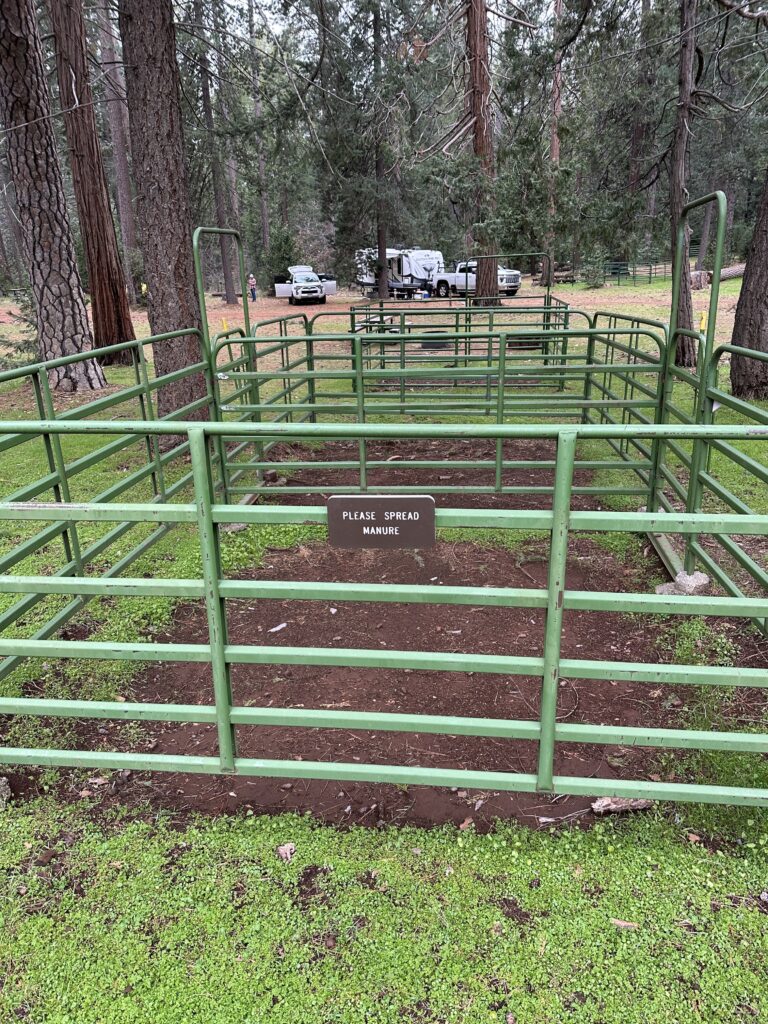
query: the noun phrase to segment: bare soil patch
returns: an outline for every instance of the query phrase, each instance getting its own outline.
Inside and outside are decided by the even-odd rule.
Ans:
[[[327,822],[375,824],[380,821],[419,824],[462,823],[469,817],[480,828],[498,818],[514,817],[534,826],[587,812],[589,799],[409,786],[159,773],[136,777],[103,797],[104,803],[148,800],[155,808],[209,813],[309,811]],[[513,608],[300,601],[229,601],[229,642],[262,645],[428,650],[501,655],[537,655],[542,649],[544,612]],[[254,665],[233,667],[233,697],[237,705],[437,714],[529,720],[538,718],[540,682],[534,678],[461,672]],[[422,551],[341,551],[322,544],[271,553],[268,563],[245,578],[262,579],[504,586],[545,586],[547,569],[540,543],[512,551],[443,542]],[[238,727],[238,753],[244,757],[392,764],[535,773],[537,746],[533,741],[354,730]],[[565,680],[561,682],[558,721],[654,726],[672,724],[667,702],[652,697],[646,684]],[[644,621],[612,613],[567,612],[565,619],[562,656],[611,660],[658,660],[654,636]],[[556,773],[601,778],[643,777],[650,769],[653,751],[570,744],[557,747]],[[133,695],[137,700],[212,703],[212,687],[209,666],[155,664],[137,677]],[[566,584],[573,589],[632,590],[634,573],[586,538],[573,543]],[[154,753],[216,755],[216,729],[206,724],[153,724],[145,726],[139,747]],[[179,609],[172,629],[161,640],[202,643],[208,635],[204,605],[190,602]]]
[[[383,822],[429,825],[472,821],[481,830],[498,818],[514,818],[538,828],[563,820],[589,821],[589,798],[426,787],[165,773],[117,773],[94,793],[95,809],[130,805],[180,813],[309,812],[328,822],[374,825]],[[534,656],[542,653],[544,614],[541,610],[418,604],[261,600],[227,602],[229,641],[235,644],[451,652],[483,655]],[[233,700],[238,705],[537,720],[541,682],[534,677],[415,670],[298,666],[233,666]],[[546,588],[548,542],[533,538],[512,549],[446,541],[419,551],[342,551],[321,543],[269,553],[264,565],[239,575],[246,579]],[[532,741],[363,730],[262,727],[237,728],[238,752],[241,757],[536,773],[537,744]],[[562,679],[557,720],[593,724],[673,727],[681,722],[686,694],[641,683]],[[567,611],[564,620],[562,657],[635,662],[665,661],[653,620],[610,613]],[[216,729],[210,725],[149,723],[139,726],[95,721],[81,724],[79,747],[216,756]],[[567,588],[615,592],[647,590],[647,573],[660,569],[651,552],[642,569],[625,565],[587,537],[573,535],[569,554]],[[643,778],[656,771],[655,750],[565,743],[556,749],[555,773],[590,778]],[[213,704],[212,676],[208,665],[153,663],[136,677],[130,697],[138,701]],[[493,442],[450,440],[437,442],[379,441],[369,444],[369,459],[397,458],[386,466],[386,483],[415,482],[405,458],[468,458],[493,455]],[[472,494],[469,489],[458,495],[437,495],[438,505],[485,508],[545,508],[549,497],[530,491],[520,495]],[[208,635],[205,607],[201,602],[180,605],[171,628],[158,641],[206,643]],[[312,449],[284,445],[273,454],[309,462],[352,457],[358,444],[343,441]],[[309,485],[312,495],[274,495],[280,502],[322,500],[330,471],[310,467],[288,475]],[[505,444],[504,458],[528,461],[554,457],[554,442],[513,440]],[[553,481],[554,471],[525,467],[505,471],[504,482],[528,488]],[[733,636],[750,666],[768,665],[767,652],[757,650],[745,623],[736,623]],[[71,773],[63,773],[62,793],[75,800],[84,783]],[[32,792],[34,773],[19,773],[13,786],[17,794]],[[600,508],[599,495],[574,496],[574,508]],[[464,470],[425,471],[460,484]],[[334,482],[356,481],[355,470],[334,470]],[[575,483],[588,486],[592,473],[579,470]]]
[[[530,466],[503,470],[502,486],[524,488],[523,494],[472,493],[473,488],[492,487],[495,481],[494,466],[483,469],[438,467],[431,469],[410,468],[407,463],[414,461],[495,460],[496,441],[475,438],[445,439],[392,439],[366,442],[366,461],[387,462],[386,466],[367,469],[367,482],[369,487],[386,487],[406,485],[423,487],[423,492],[433,494],[438,507],[502,509],[551,509],[551,495],[536,492],[533,487],[554,487],[555,469]],[[357,441],[336,440],[316,447],[281,442],[269,451],[269,459],[276,463],[288,486],[307,486],[307,494],[285,493],[278,484],[266,498],[284,504],[304,504],[324,501],[331,487],[358,486],[360,478],[358,469],[316,468],[291,469],[290,462],[319,462],[358,460],[360,447]],[[526,462],[556,460],[556,440],[520,438],[503,441],[503,460]],[[600,496],[574,494],[571,508],[582,510],[601,509]],[[574,473],[574,488],[592,484],[592,471],[580,469]],[[435,490],[442,486],[456,486],[463,490],[446,494]]]

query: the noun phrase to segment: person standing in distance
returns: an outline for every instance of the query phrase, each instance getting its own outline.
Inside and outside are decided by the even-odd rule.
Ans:
[[[255,277],[252,272],[248,278],[248,286],[250,293],[251,301],[256,302],[256,294],[257,282]]]

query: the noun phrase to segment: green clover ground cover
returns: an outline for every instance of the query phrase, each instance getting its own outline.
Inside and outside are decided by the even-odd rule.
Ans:
[[[0,1019],[50,1024],[232,1024],[337,1024],[384,1024],[406,1022],[553,1024],[561,1021],[634,1024],[761,1021],[768,1015],[767,905],[761,898],[768,880],[765,840],[751,821],[741,844],[713,853],[656,815],[549,834],[503,824],[488,836],[447,828],[428,832],[403,828],[340,830],[294,816],[200,819],[181,830],[161,821],[116,820],[94,824],[82,808],[42,801],[3,812],[0,854]],[[296,848],[289,864],[278,858],[276,847],[290,841]]]

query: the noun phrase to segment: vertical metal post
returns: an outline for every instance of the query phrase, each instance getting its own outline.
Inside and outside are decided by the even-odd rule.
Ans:
[[[592,374],[591,367],[594,363],[595,336],[593,332],[595,329],[595,317],[590,317],[588,323],[588,328],[589,332],[587,340],[587,345],[585,367],[585,379],[583,395],[584,405],[581,419],[584,424],[591,422],[591,415],[587,403],[591,400],[592,382]]]
[[[204,375],[206,386],[209,414],[212,421],[220,421],[220,404],[217,400],[217,379],[215,369],[216,354],[209,351],[210,358],[206,360],[207,369]],[[221,435],[216,435],[215,441],[216,449],[216,460],[219,466],[222,499],[226,504],[229,500],[229,493],[226,463],[227,454],[225,438]]]
[[[132,351],[136,376],[144,391],[144,396],[141,403],[143,418],[152,421],[156,419],[149,380],[149,374],[143,345],[141,341],[136,341],[136,348]],[[166,494],[164,472],[161,456],[160,445],[160,439],[156,434],[146,438],[148,457],[152,459],[154,466],[152,477],[155,493],[160,495],[164,501]],[[215,405],[219,404],[214,401]]]
[[[555,731],[560,674],[559,670],[564,594],[566,575],[571,497],[577,436],[574,432],[563,431],[558,437],[548,575],[548,591],[544,641],[544,662],[542,675],[537,790],[551,793],[553,786]]]
[[[233,229],[202,227],[196,228],[193,234],[193,259],[201,321],[202,341],[206,358],[210,360],[211,348],[202,270],[201,241],[204,235],[231,236],[235,243],[237,250],[244,323],[246,334],[250,334],[250,315],[248,303],[248,295],[243,248],[239,232]],[[215,368],[211,363],[211,371],[215,373]]]
[[[703,486],[700,475],[706,471],[710,453],[709,441],[696,437],[693,442],[688,490],[686,498],[686,513],[698,513],[702,512]],[[702,369],[699,380],[699,386],[704,400],[699,405],[697,422],[704,425],[711,425],[713,421],[713,401],[708,393],[710,383],[713,373],[710,360]],[[696,554],[692,546],[698,542],[698,534],[686,534],[686,539],[683,564],[686,573],[694,573],[696,566]],[[716,378],[716,367],[713,374]]]
[[[702,342],[699,347],[698,367],[699,387],[695,409],[695,422],[703,424],[712,424],[712,401],[707,394],[710,377],[710,366],[714,344],[721,272],[724,254],[727,206],[725,194],[719,191],[695,201],[684,208],[686,218],[689,209],[710,202],[716,202],[718,215],[714,258],[707,323]],[[701,474],[705,470],[708,459],[708,441],[696,438],[693,444],[686,508],[687,512],[701,512],[703,489]],[[686,572],[691,573],[695,570],[696,556],[692,546],[698,541],[698,535],[688,534],[686,540],[684,567]],[[681,239],[679,232],[678,245]]]
[[[504,420],[505,398],[505,381],[507,334],[501,334],[499,341],[499,365],[497,383],[497,400],[496,423],[503,426]],[[502,483],[503,455],[503,438],[498,436],[496,442],[495,493],[501,493]]]
[[[310,405],[314,406],[316,403],[316,385],[314,375],[315,367],[314,358],[313,339],[311,333],[306,334],[306,362],[308,373],[308,398]],[[311,423],[316,423],[316,411],[312,408],[309,419]]]
[[[365,423],[365,406],[364,381],[362,359],[362,339],[358,337],[354,339],[354,352],[357,407],[357,419],[360,424]],[[361,491],[367,491],[366,443],[364,438],[360,438],[358,443],[359,447],[359,486]]]
[[[200,542],[211,655],[211,663],[216,712],[220,767],[221,772],[234,773],[235,740],[231,717],[232,696],[229,666],[225,658],[225,646],[227,641],[225,600],[220,596],[219,584],[221,573],[218,524],[213,524],[212,509],[214,497],[214,482],[211,468],[206,434],[202,427],[191,427],[188,432]]]
[[[559,383],[559,391],[564,391],[566,387],[566,373],[568,349],[568,339],[567,333],[562,336],[560,348],[560,353],[561,358],[560,363],[561,367],[561,371]],[[569,330],[569,312],[567,309],[563,315],[562,325],[565,332]]]
[[[486,357],[487,361],[486,384],[486,402],[485,415],[489,416],[491,412],[491,393],[492,385],[491,380],[493,364],[493,338],[489,337],[487,343],[487,348]]]
[[[406,363],[405,340],[401,337],[400,344],[400,373],[399,384],[400,406],[400,415],[404,417],[405,411],[405,369]]]
[[[52,488],[56,502],[71,503],[71,498],[60,434],[43,434],[50,469],[54,470],[58,479]],[[57,419],[46,370],[40,369],[33,376],[38,408],[42,408],[41,418],[52,420]],[[79,576],[84,575],[78,532],[74,522],[69,521],[63,536],[65,555],[68,561],[74,561]]]
[[[258,369],[257,352],[256,348],[257,342],[255,336],[242,341],[241,352],[244,352],[246,360],[246,368],[249,375],[249,381],[247,401],[253,406],[261,406],[261,389],[257,375]],[[265,447],[263,439],[259,436],[254,445],[256,460],[260,462],[264,460],[264,451]],[[262,419],[262,412],[260,408],[255,408],[250,411],[249,417],[250,421],[260,423]],[[256,473],[257,484],[261,479],[263,470],[259,469]]]
[[[667,422],[669,403],[672,391],[673,381],[669,365],[672,347],[669,342],[669,338],[665,337],[660,353],[661,372],[657,376],[657,400],[654,421],[657,425]],[[652,440],[646,507],[649,512],[658,511],[660,494],[662,488],[661,469],[664,461],[665,449],[664,439],[656,437]]]

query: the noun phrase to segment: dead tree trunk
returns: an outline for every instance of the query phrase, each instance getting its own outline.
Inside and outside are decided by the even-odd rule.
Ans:
[[[262,253],[266,253],[269,248],[270,240],[270,227],[268,197],[264,148],[262,133],[262,109],[259,62],[255,44],[255,31],[254,4],[253,0],[248,0],[248,17],[251,63],[251,86],[254,118],[256,124],[255,141],[258,189],[261,226],[261,235]]]
[[[677,109],[673,143],[670,158],[670,200],[672,247],[673,255],[676,249],[678,230],[683,208],[688,199],[689,152],[690,124],[692,117],[692,95],[694,80],[696,0],[680,0],[680,42]],[[677,328],[692,330],[693,320],[689,259],[690,228],[686,226],[683,242],[682,263]],[[696,366],[696,344],[692,338],[677,337],[675,360],[677,365],[691,367]]]
[[[210,87],[210,69],[207,51],[207,42],[203,40],[199,58],[201,93],[203,116],[208,141],[214,202],[216,227],[227,228],[226,188],[219,149],[219,144],[215,129]],[[219,240],[224,288],[224,295],[226,304],[236,304],[236,297],[230,254],[230,238],[220,234]],[[197,0],[195,7],[195,21],[200,32],[204,32],[204,19],[201,1]]]
[[[24,258],[29,275],[36,308],[38,339],[41,358],[47,360],[91,350],[92,342],[67,211],[64,187],[51,121],[51,110],[40,38],[35,13],[34,0],[4,0],[0,7],[0,118],[7,131],[7,155],[16,194]],[[52,387],[66,391],[98,389],[106,385],[103,374],[96,360],[89,359],[52,370],[49,375]]]
[[[477,265],[475,305],[492,305],[498,292],[498,271],[496,259],[485,258],[494,252],[493,238],[488,228],[488,221],[493,215],[495,170],[489,46],[488,11],[484,0],[469,0],[466,18],[466,51],[469,77],[468,98],[469,113],[473,123],[473,149],[479,165],[479,180],[477,190],[476,225],[475,237],[479,251]]]
[[[96,8],[99,21],[100,63],[103,77],[107,119],[109,129],[116,189],[117,206],[123,250],[125,271],[129,302],[135,304],[139,281],[134,278],[135,253],[138,247],[137,242],[129,162],[129,132],[124,77],[118,60],[115,42],[116,27],[111,19],[108,7],[104,5]]]
[[[96,348],[127,342],[135,338],[110,203],[106,176],[99,144],[91,86],[88,74],[86,33],[81,0],[48,0],[55,41],[57,75],[71,166],[73,185],[87,265],[94,339]],[[105,357],[104,362],[127,365],[132,361],[131,353],[126,351]]]
[[[379,299],[385,301],[389,298],[387,252],[387,216],[385,191],[386,183],[384,152],[383,126],[380,122],[380,115],[375,115],[376,119],[374,130],[376,134],[375,149],[376,215],[377,241],[377,290]],[[373,8],[373,55],[375,90],[376,94],[374,102],[378,105],[382,74],[382,29],[380,4],[376,3]]]
[[[140,228],[150,323],[153,334],[200,326],[191,244],[191,219],[183,144],[179,78],[171,0],[119,0],[119,20],[123,46],[136,197],[137,220]],[[201,361],[200,341],[193,334],[154,345],[155,372],[159,377]],[[206,395],[206,384],[202,373],[181,379],[160,389],[159,412],[164,416]],[[205,408],[185,414],[185,419],[206,418]]]
[[[768,174],[758,210],[757,222],[747,255],[743,281],[736,311],[732,340],[732,344],[768,354]],[[730,372],[733,395],[744,398],[768,400],[768,363],[752,358],[733,355]]]

